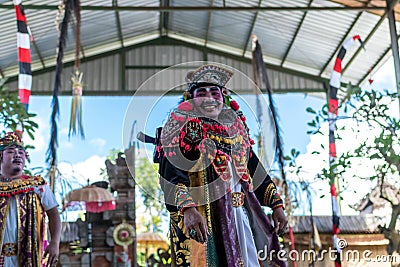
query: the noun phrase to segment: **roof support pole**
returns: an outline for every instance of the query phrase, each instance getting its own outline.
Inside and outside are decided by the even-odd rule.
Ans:
[[[390,34],[391,40],[391,44],[393,57],[395,73],[396,83],[397,92],[400,96],[400,64],[399,49],[397,33],[396,26],[395,22],[394,7],[397,4],[398,0],[386,0],[387,8],[387,15],[389,23]],[[399,107],[400,105],[400,97],[399,99]]]

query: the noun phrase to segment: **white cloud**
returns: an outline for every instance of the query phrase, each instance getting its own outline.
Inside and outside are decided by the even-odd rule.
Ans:
[[[89,143],[98,149],[100,149],[104,148],[107,143],[108,142],[104,139],[100,138],[94,138],[89,141]]]
[[[63,140],[59,142],[59,148],[66,149],[70,149],[74,148],[74,146],[73,142],[72,142],[68,140],[64,140],[63,138]],[[61,139],[60,137],[59,140]]]
[[[25,144],[30,144],[35,146],[35,152],[43,152],[45,149],[47,144],[46,144],[45,140],[47,140],[46,136],[50,135],[49,134],[49,124],[44,122],[43,120],[37,117],[33,120],[38,124],[38,128],[35,132],[34,135],[35,139],[33,140],[30,138],[28,134],[24,134],[23,138]]]
[[[389,89],[390,91],[395,92],[396,90],[396,82],[395,78],[393,58],[391,56],[390,59],[385,62],[382,67],[378,70],[377,69],[377,74],[373,73],[372,78],[374,81],[371,85],[366,81],[363,87],[376,88]]]
[[[69,176],[72,177],[72,176],[76,178],[78,183],[85,185],[87,184],[87,180],[89,179],[91,183],[98,181],[102,181],[103,177],[100,174],[100,169],[105,168],[105,163],[106,157],[102,157],[98,155],[94,155],[83,161],[71,164],[64,162],[59,163],[58,167],[62,174],[67,177]]]
[[[59,130],[59,134],[62,135],[68,136],[69,130],[69,128],[63,128]]]
[[[70,128],[65,127],[64,128],[60,128],[58,131],[59,149],[72,149],[75,147],[74,143],[72,139],[73,136],[71,134],[71,138],[68,137],[69,129]]]

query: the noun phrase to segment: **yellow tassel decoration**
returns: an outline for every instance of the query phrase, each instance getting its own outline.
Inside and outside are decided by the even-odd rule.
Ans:
[[[82,91],[83,87],[82,83],[83,73],[78,70],[76,70],[72,78],[71,77],[72,83],[72,91],[73,97],[71,105],[71,112],[69,130],[68,136],[70,137],[71,133],[75,136],[78,133],[83,140],[85,138],[82,121]]]

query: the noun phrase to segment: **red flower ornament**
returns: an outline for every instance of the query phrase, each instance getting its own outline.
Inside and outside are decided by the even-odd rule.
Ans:
[[[182,102],[178,107],[179,110],[184,111],[191,111],[193,109],[193,105],[189,102],[185,101],[187,102]]]
[[[230,101],[230,107],[235,111],[239,110],[240,107],[238,103],[234,100]]]

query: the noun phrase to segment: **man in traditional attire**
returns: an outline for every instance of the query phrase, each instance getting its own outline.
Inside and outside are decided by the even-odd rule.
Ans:
[[[49,187],[41,176],[31,176],[23,175],[23,171],[27,154],[23,143],[18,133],[9,133],[0,139],[0,165],[1,169],[0,184],[0,241],[1,247],[0,266],[11,267],[37,267],[42,266],[42,257],[48,257],[46,266],[55,266],[58,260],[61,229],[61,223],[58,211],[56,199]],[[45,251],[43,251],[45,230],[45,214],[47,214],[49,221],[49,227],[51,240]]]
[[[273,182],[251,148],[253,142],[250,137],[244,116],[236,102],[231,99],[229,91],[225,86],[233,74],[230,70],[214,65],[205,65],[187,75],[188,86],[181,104],[173,111],[162,129],[157,148],[160,178],[160,183],[165,195],[166,206],[170,213],[170,233],[172,262],[173,266],[245,266],[249,267],[260,266],[286,266],[277,257],[276,253],[280,248],[277,234],[286,230],[287,220],[283,210],[283,203]],[[273,208],[273,228],[261,205]]]

